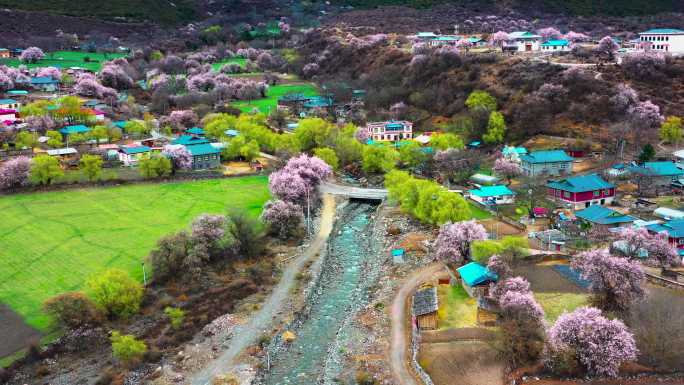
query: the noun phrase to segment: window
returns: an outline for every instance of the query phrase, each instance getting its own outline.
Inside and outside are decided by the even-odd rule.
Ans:
[[[593,194],[596,198],[597,197],[601,195],[601,191],[599,190],[595,190],[594,192],[593,190]]]
[[[568,163],[561,163],[560,166],[561,169],[566,169],[568,165]]]
[[[562,195],[564,199],[565,198],[570,199],[571,197],[571,193],[566,191],[563,191]]]
[[[205,161],[209,161],[209,156],[208,155],[204,157],[204,159]]]

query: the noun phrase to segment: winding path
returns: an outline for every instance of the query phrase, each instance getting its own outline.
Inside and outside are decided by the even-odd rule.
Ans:
[[[422,381],[418,382],[409,369],[410,355],[410,331],[407,327],[408,323],[406,318],[407,314],[407,306],[408,300],[416,287],[443,268],[442,263],[434,263],[416,271],[407,277],[393,300],[391,308],[391,330],[390,353],[390,368],[397,385],[422,385]]]
[[[283,311],[284,306],[287,302],[291,290],[295,283],[297,274],[309,260],[315,257],[324,247],[332,230],[336,211],[335,198],[329,194],[324,194],[320,228],[316,237],[302,254],[290,262],[285,269],[279,282],[260,309],[252,315],[246,323],[238,326],[232,331],[233,335],[229,348],[202,370],[194,374],[189,381],[193,385],[209,385],[216,375],[224,374],[230,370],[235,363],[236,359],[244,349],[256,343],[260,335],[270,330],[278,316]]]

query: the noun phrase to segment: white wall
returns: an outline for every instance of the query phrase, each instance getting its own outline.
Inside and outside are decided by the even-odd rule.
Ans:
[[[680,35],[652,35],[640,35],[641,46],[640,49],[643,50],[644,46],[650,43],[650,50],[654,51],[671,53],[676,54],[680,54],[684,53],[684,34]]]

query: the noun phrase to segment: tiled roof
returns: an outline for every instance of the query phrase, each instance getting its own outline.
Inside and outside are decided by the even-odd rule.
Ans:
[[[419,316],[432,313],[438,311],[438,300],[437,291],[435,287],[431,287],[425,289],[419,290],[414,294],[413,299],[413,303],[412,307],[414,316]]]
[[[548,182],[547,187],[575,193],[581,192],[592,191],[603,189],[614,188],[614,185],[606,181],[597,174],[591,174],[587,175],[570,177],[563,180]]]
[[[635,218],[599,205],[593,205],[575,213],[576,216],[590,222],[604,225],[634,222]]]
[[[570,157],[565,151],[561,150],[546,150],[544,151],[536,151],[520,157],[521,160],[526,162],[535,164],[540,163],[569,162],[573,161],[574,158]]]
[[[470,190],[469,189],[469,193],[481,197],[493,197],[509,195],[514,195],[516,194],[506,186],[502,185],[496,185],[494,186],[483,186],[478,189]]]

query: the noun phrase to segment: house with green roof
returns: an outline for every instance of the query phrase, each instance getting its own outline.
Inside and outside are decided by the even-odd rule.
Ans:
[[[564,150],[545,150],[543,151],[534,151],[530,153],[519,156],[521,163],[521,167],[525,175],[532,177],[543,175],[555,176],[572,174],[572,171],[574,158],[570,157]]]
[[[91,129],[84,125],[71,125],[63,128],[59,130],[60,133],[66,137],[70,135],[77,134],[85,134],[89,132],[90,130]]]
[[[189,145],[184,147],[189,151],[193,158],[192,167],[194,170],[207,169],[214,169],[220,167],[220,160],[221,148],[220,148],[209,143]]]
[[[482,186],[476,189],[468,190],[469,195],[472,200],[480,204],[488,206],[492,205],[513,204],[515,201],[515,192],[511,191],[506,185],[494,185],[492,186]]]
[[[548,196],[552,199],[560,202],[574,210],[580,210],[595,205],[603,205],[612,203],[615,196],[615,185],[606,181],[596,173],[587,175],[575,176],[560,180],[547,182],[547,188]]]
[[[482,265],[476,262],[471,262],[458,268],[457,271],[461,279],[461,284],[471,297],[479,298],[485,296],[488,291],[489,284],[497,281],[498,277],[496,273],[492,272]]]
[[[187,146],[203,144],[207,144],[210,142],[206,138],[190,135],[181,135],[177,138],[172,140],[170,144],[178,145],[182,145]]]
[[[509,48],[514,48],[519,52],[528,52],[539,51],[542,38],[541,36],[528,31],[516,31],[508,34],[510,39],[504,46]]]
[[[684,54],[684,30],[672,28],[655,28],[639,33],[639,42],[637,48],[639,50],[646,50],[674,54]]]
[[[575,212],[575,216],[582,221],[589,224],[593,227],[606,228],[606,229],[610,228],[631,226],[632,224],[637,218],[619,212],[599,205],[593,205]]]
[[[541,51],[544,52],[551,53],[566,52],[570,51],[570,44],[568,40],[560,39],[550,40],[546,41],[540,45]]]

